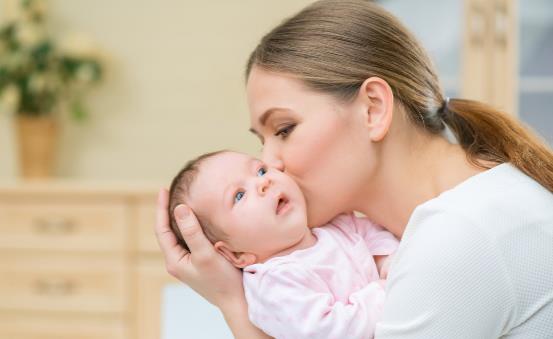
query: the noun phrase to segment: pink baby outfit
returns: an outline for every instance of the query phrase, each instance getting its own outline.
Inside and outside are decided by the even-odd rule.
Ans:
[[[373,338],[375,325],[381,314],[385,296],[385,292],[379,281],[379,276],[373,255],[388,255],[394,252],[398,245],[398,241],[391,233],[363,218],[356,217],[352,214],[344,214],[335,218],[327,225],[312,230],[317,239],[316,244],[310,248],[299,250],[287,255],[272,258],[264,263],[247,266],[244,270],[244,287],[249,310],[249,317],[252,322],[269,335],[279,339],[290,338],[311,338],[340,339]]]

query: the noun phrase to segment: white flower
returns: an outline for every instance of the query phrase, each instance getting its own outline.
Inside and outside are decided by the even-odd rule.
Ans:
[[[33,14],[39,15],[41,16],[45,14],[46,10],[46,5],[44,1],[42,0],[33,0],[29,9]]]
[[[16,38],[19,43],[25,47],[30,47],[34,46],[40,42],[44,39],[44,33],[41,28],[37,25],[31,22],[21,21],[16,27]]]
[[[43,74],[37,74],[35,73],[30,77],[28,86],[30,91],[35,93],[39,93],[43,92],[46,88],[47,83],[46,78]]]
[[[1,109],[11,112],[15,111],[19,105],[20,99],[20,92],[17,86],[12,84],[3,88],[3,89],[0,93],[0,105]]]
[[[20,5],[15,8],[15,17],[23,20],[27,20],[32,21],[44,16],[46,13],[46,5],[44,1],[40,0],[33,0],[28,3],[28,5]],[[16,1],[11,1],[14,2]],[[23,1],[18,1],[21,2]]]
[[[91,65],[87,64],[79,66],[79,67],[76,73],[76,77],[77,81],[78,81],[85,84],[92,82],[94,78],[95,74],[95,72]]]
[[[66,55],[77,58],[97,58],[100,52],[94,43],[88,38],[83,35],[72,33],[74,34],[67,35],[60,40],[59,47],[61,52]]]

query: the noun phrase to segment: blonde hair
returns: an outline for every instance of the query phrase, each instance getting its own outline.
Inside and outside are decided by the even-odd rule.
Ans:
[[[279,25],[263,37],[260,43],[251,54],[247,64],[246,79],[254,66],[270,71],[293,74],[311,89],[330,94],[340,99],[347,100],[354,97],[365,80],[370,77],[379,77],[390,85],[398,105],[402,106],[413,124],[431,134],[441,134],[447,124],[465,151],[470,162],[486,169],[482,161],[497,163],[509,162],[553,192],[553,153],[539,138],[514,118],[487,105],[475,101],[459,99],[445,100],[436,72],[428,56],[415,38],[396,18],[376,4],[363,0],[322,0],[314,3]]]

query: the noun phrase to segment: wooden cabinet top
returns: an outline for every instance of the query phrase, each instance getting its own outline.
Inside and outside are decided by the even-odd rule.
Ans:
[[[99,182],[64,179],[56,179],[54,180],[24,180],[8,182],[4,182],[0,181],[0,196],[11,195],[64,195],[75,196],[75,195],[124,197],[128,196],[149,198],[156,197],[160,188],[168,186],[162,183],[144,182],[97,181]]]

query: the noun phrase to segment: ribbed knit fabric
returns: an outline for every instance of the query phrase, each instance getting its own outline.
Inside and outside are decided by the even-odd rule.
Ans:
[[[412,215],[390,269],[383,319],[376,326],[376,339],[455,338],[471,339],[510,338],[553,338],[553,194],[510,164],[503,164],[470,178],[456,187],[417,207]]]

